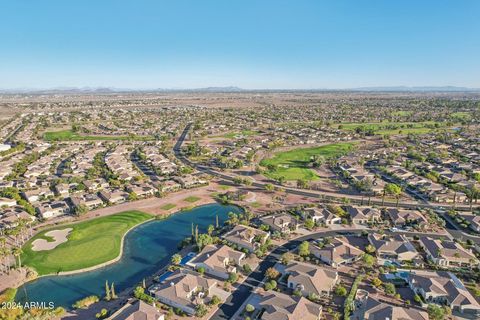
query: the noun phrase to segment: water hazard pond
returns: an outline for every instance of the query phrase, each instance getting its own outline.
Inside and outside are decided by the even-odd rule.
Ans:
[[[68,308],[76,301],[90,295],[96,295],[100,297],[104,296],[105,281],[114,282],[117,293],[137,284],[169,263],[171,257],[177,250],[177,246],[183,239],[191,234],[191,227],[192,223],[199,226],[199,232],[205,232],[209,224],[215,225],[217,214],[221,225],[227,218],[228,212],[240,212],[240,208],[233,206],[224,206],[217,203],[198,207],[191,210],[173,215],[165,220],[151,221],[136,227],[127,234],[124,240],[124,251],[120,261],[111,265],[92,271],[66,276],[47,276],[28,283],[19,288],[16,298],[19,302],[31,301],[40,302],[55,302],[55,307],[62,306]]]

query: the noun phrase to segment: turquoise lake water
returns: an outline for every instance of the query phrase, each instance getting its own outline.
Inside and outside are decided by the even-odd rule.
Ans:
[[[16,299],[19,302],[31,301],[40,302],[54,302],[56,307],[61,306],[68,308],[76,301],[90,295],[104,296],[105,281],[114,282],[117,292],[137,284],[169,263],[171,256],[178,251],[177,246],[184,238],[191,235],[191,224],[193,223],[199,226],[199,232],[205,232],[209,224],[215,225],[217,214],[221,225],[226,220],[228,212],[240,212],[240,208],[233,206],[224,206],[217,203],[198,207],[188,211],[176,214],[164,220],[148,222],[137,227],[129,232],[124,240],[124,251],[120,261],[111,265],[93,271],[67,276],[53,276],[43,277],[28,283],[19,288]]]

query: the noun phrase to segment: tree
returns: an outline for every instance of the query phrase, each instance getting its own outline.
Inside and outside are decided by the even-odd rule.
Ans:
[[[376,250],[375,247],[374,247],[370,244],[365,247],[365,251],[369,254],[373,254],[375,251]]]
[[[314,220],[309,218],[305,220],[304,225],[307,229],[313,229],[315,225],[315,222],[313,221]]]
[[[212,235],[215,229],[216,228],[212,225],[209,225],[207,229],[207,233],[210,237]]]
[[[181,262],[182,258],[180,254],[174,254],[171,259],[171,263],[174,265],[179,265]]]
[[[12,254],[17,258],[18,266],[18,268],[21,268],[22,266],[21,260],[21,256],[23,253],[22,249],[19,247],[14,247],[12,250]]]
[[[229,275],[227,282],[228,280],[228,282],[233,284],[234,283],[238,280],[238,276],[237,273],[233,272],[230,272]]]
[[[205,272],[205,268],[203,267],[198,267],[197,270],[202,276]]]
[[[201,250],[207,245],[209,245],[213,243],[213,240],[211,236],[207,234],[200,234],[197,239],[197,245],[199,249],[200,250]]]
[[[114,282],[112,282],[111,287],[111,299],[116,299],[119,297],[116,294],[114,284]]]
[[[245,263],[243,266],[243,271],[247,274],[251,273],[252,271],[252,270],[249,264]]]
[[[250,313],[252,313],[255,309],[255,307],[253,305],[249,304],[247,304],[245,308],[246,311]]]
[[[422,302],[422,299],[420,295],[416,294],[415,293],[414,300],[415,302],[420,303]]]
[[[383,286],[385,287],[385,292],[390,295],[395,295],[396,291],[395,285],[392,283],[387,283]]]
[[[205,316],[208,312],[208,308],[202,303],[201,303],[196,306],[195,315],[200,318]]]
[[[382,206],[384,205],[384,201],[385,197],[386,194],[395,196],[397,199],[397,207],[398,205],[399,198],[402,192],[402,188],[399,186],[393,183],[389,183],[385,185],[382,199]]]
[[[369,254],[364,254],[362,258],[363,261],[366,266],[370,268],[375,264],[375,257]]]
[[[266,270],[265,275],[268,279],[274,279],[278,278],[280,274],[275,268],[271,267]]]
[[[111,295],[110,288],[108,283],[108,279],[105,283],[105,300],[110,301],[111,299]]]
[[[217,304],[221,303],[221,299],[216,295],[213,295],[210,302],[211,305],[219,305]]]
[[[429,317],[430,320],[444,320],[446,317],[446,309],[438,305],[434,304],[429,304],[427,310]]]
[[[335,293],[338,297],[339,296],[343,297],[347,295],[347,289],[342,285],[338,285],[335,289]]]
[[[81,204],[77,206],[74,209],[74,213],[78,216],[80,216],[88,212],[88,208],[85,204]]]
[[[283,254],[282,253],[281,260],[284,265],[287,265],[292,259],[293,261],[294,256],[291,252],[287,252]]]
[[[265,190],[270,192],[274,191],[274,185],[272,184],[265,184]]]
[[[304,241],[298,246],[299,255],[305,257],[305,256],[309,256],[310,254],[309,246],[309,242],[305,241]]]
[[[128,199],[129,201],[133,201],[138,200],[138,195],[134,192],[133,191],[128,194]]]
[[[277,286],[277,282],[274,280],[269,280],[271,281],[266,282],[264,287],[266,291],[272,290],[276,288]]]
[[[373,286],[378,288],[379,287],[384,283],[377,277],[376,277],[372,279],[372,284]]]

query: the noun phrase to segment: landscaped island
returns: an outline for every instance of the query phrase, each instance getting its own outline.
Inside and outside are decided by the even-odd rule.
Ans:
[[[94,219],[74,224],[62,226],[57,226],[56,228],[43,231],[28,241],[23,248],[22,260],[24,264],[33,268],[41,275],[51,274],[62,272],[73,271],[93,267],[112,260],[119,256],[123,237],[128,230],[135,226],[153,218],[150,214],[137,211],[127,211],[120,213]],[[55,247],[50,250],[39,250],[33,247],[36,240],[44,239],[48,242],[56,241],[50,235],[53,230],[63,230],[68,228],[72,229],[67,237],[68,240]]]
[[[283,152],[278,152],[271,158],[262,160],[260,165],[267,168],[266,175],[274,179],[278,179],[281,177],[286,180],[316,180],[318,177],[309,165],[315,158],[325,160],[340,156],[352,150],[353,146],[353,143],[337,143],[316,147],[295,149]]]

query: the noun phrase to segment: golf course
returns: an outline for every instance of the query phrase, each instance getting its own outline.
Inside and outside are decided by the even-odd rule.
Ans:
[[[61,131],[54,131],[46,132],[42,135],[45,141],[104,141],[127,140],[135,140],[144,141],[153,140],[153,137],[149,136],[140,136],[136,135],[126,136],[117,136],[95,135],[81,135],[71,130],[63,130]]]
[[[318,179],[318,177],[314,171],[309,166],[311,159],[316,156],[318,157],[322,157],[326,160],[340,156],[352,150],[354,145],[353,143],[336,143],[317,147],[293,149],[288,151],[275,153],[273,157],[261,160],[260,165],[267,168],[266,175],[271,178],[276,179],[282,177],[286,180],[305,180],[310,181]]]
[[[69,225],[58,226],[43,231],[36,235],[26,243],[22,249],[23,253],[21,257],[23,264],[33,268],[37,271],[39,275],[55,274],[59,272],[64,272],[73,271],[96,266],[114,259],[119,256],[121,249],[123,237],[128,230],[141,223],[154,218],[149,214],[137,211],[128,211],[116,214]],[[50,250],[39,250],[34,248],[34,241],[41,239],[51,242],[55,240],[50,235],[53,230],[62,230],[72,228],[68,234],[67,241],[62,243]]]
[[[340,123],[335,125],[338,129],[346,131],[355,131],[359,129],[371,131],[373,133],[377,135],[386,135],[409,134],[423,134],[428,133],[441,128],[448,129],[445,123],[443,123],[432,121],[425,121],[423,122],[389,122],[367,123]]]

